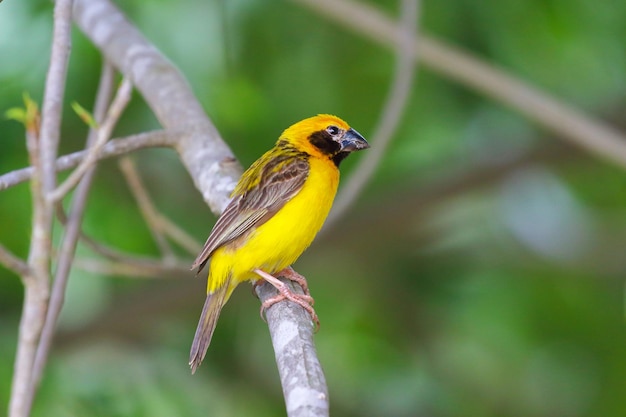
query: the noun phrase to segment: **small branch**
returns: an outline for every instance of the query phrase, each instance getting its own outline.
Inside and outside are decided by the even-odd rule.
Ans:
[[[59,143],[63,99],[71,39],[71,20],[72,0],[58,0],[55,5],[51,55],[46,82],[42,109],[40,133],[38,137],[27,128],[27,145],[30,161],[36,171],[31,182],[33,209],[31,241],[28,263],[33,275],[24,276],[25,289],[22,313],[20,323],[9,407],[9,417],[27,417],[30,413],[36,388],[33,379],[33,367],[37,346],[45,320],[49,294],[50,266],[52,243],[53,205],[46,201],[45,196],[54,188],[56,180],[55,162]]]
[[[184,133],[164,130],[155,130],[157,131],[146,132],[121,138],[114,139],[106,143],[97,156],[97,160],[101,160],[126,154],[145,148],[160,147],[174,147],[175,143]],[[29,180],[33,177],[34,168],[31,166],[0,175],[0,191],[7,189]],[[79,165],[85,158],[88,153],[88,149],[59,157],[56,162],[55,167],[56,171],[58,172],[73,168]]]
[[[96,139],[93,145],[88,150],[87,154],[81,163],[60,186],[50,193],[47,197],[49,201],[56,202],[60,201],[76,185],[89,169],[93,167],[98,158],[101,149],[110,137],[113,129],[131,97],[132,89],[132,85],[126,77],[119,88],[103,123],[99,126]]]
[[[214,125],[209,119],[184,78],[176,67],[165,57],[134,27],[114,4],[108,0],[76,0],[73,12],[76,23],[110,61],[126,76],[130,78],[133,84],[141,93],[165,129],[186,133],[174,145],[196,186],[202,193],[204,199],[214,213],[221,213],[230,200],[229,196],[242,173],[241,167],[236,160],[232,152],[221,138]]]
[[[202,244],[195,239],[174,223],[158,211],[152,202],[144,186],[133,162],[129,157],[125,157],[120,160],[120,167],[123,172],[145,220],[149,227],[156,241],[161,248],[161,252],[165,254],[167,259],[172,259],[174,255],[165,238],[166,236],[171,238],[175,242],[192,254],[196,254],[200,252],[202,248]]]
[[[71,47],[72,0],[57,0],[54,9],[54,21],[51,56],[47,75],[42,110],[41,137],[41,147],[40,151],[43,173],[43,188],[46,193],[54,189],[56,181],[56,171],[54,167],[60,138],[61,124],[67,69]]]
[[[366,153],[341,190],[325,225],[325,231],[333,223],[343,216],[349,208],[353,204],[376,171],[399,125],[408,104],[417,65],[417,57],[414,49],[414,45],[419,17],[419,0],[401,0],[400,23],[403,36],[399,39],[396,48],[396,68],[393,80],[382,112],[372,140],[374,146]]]
[[[7,248],[0,244],[0,262],[7,268],[11,270],[21,277],[30,276],[32,272],[27,263],[9,251]]]
[[[426,67],[515,109],[561,138],[622,167],[626,167],[626,137],[610,125],[594,118],[541,91],[498,68],[430,36],[420,34],[419,47],[420,62]],[[293,0],[323,15],[333,21],[340,22],[344,28],[349,28],[377,43],[393,47],[402,37],[402,31],[395,23],[373,7],[353,0]],[[417,56],[418,44],[415,39],[413,53]]]
[[[202,243],[198,241],[166,217],[161,214],[159,216],[159,220],[162,229],[168,237],[188,252],[195,255],[201,251],[202,247]]]
[[[158,259],[142,258],[137,257],[133,259],[130,258],[125,261],[104,261],[93,259],[76,259],[74,265],[78,268],[88,272],[96,273],[109,276],[121,276],[134,279],[142,278],[161,279],[168,277],[173,277],[178,278],[189,275],[189,262],[164,262]]]
[[[44,326],[38,346],[33,369],[33,385],[38,387],[47,360],[59,315],[63,306],[67,282],[74,258],[77,242],[80,235],[84,210],[96,167],[91,167],[85,173],[79,183],[73,198],[72,205],[59,252],[57,267],[51,293],[49,305]],[[104,117],[113,90],[114,70],[106,61],[103,65],[94,111],[95,122],[100,123]],[[91,147],[97,139],[97,131],[90,128],[85,147]],[[63,210],[60,203],[58,209]]]
[[[80,238],[83,243],[96,254],[100,255],[108,260],[113,264],[126,264],[131,265],[137,269],[141,268],[154,269],[159,268],[163,261],[143,257],[132,254],[126,253],[97,241],[93,238],[80,231]],[[60,209],[57,213],[59,221],[64,225],[67,225],[68,219],[64,211]],[[189,267],[187,263],[185,271],[189,272]],[[175,265],[175,260],[170,262]]]
[[[285,301],[274,304],[266,310],[266,315],[284,395],[288,417],[321,417],[329,415],[329,402],[328,391],[323,371],[319,362],[313,341],[313,326],[310,315],[301,307],[289,301]],[[264,283],[254,288],[261,302],[278,295],[278,291],[269,283]],[[284,278],[280,280],[289,286],[292,291],[303,294],[300,286]]]
[[[563,164],[579,163],[584,155],[575,148],[567,147],[559,142],[546,142],[546,145],[504,161],[499,164],[479,165],[468,167],[449,167],[447,172],[438,175],[439,180],[420,187],[410,184],[389,190],[378,198],[377,203],[371,204],[347,217],[336,225],[332,234],[324,234],[315,243],[330,251],[339,250],[354,241],[367,241],[372,243],[363,249],[362,257],[372,256],[384,249],[388,241],[396,241],[404,236],[410,235],[410,240],[414,243],[417,226],[407,230],[406,223],[415,224],[425,221],[428,213],[436,212],[450,200],[491,188],[516,172],[535,166],[557,167]],[[379,216],[380,212],[385,212],[385,216]],[[393,201],[394,205],[389,205],[388,201]],[[377,221],[372,223],[374,217]]]
[[[119,166],[134,197],[151,234],[165,259],[174,259],[175,255],[164,234],[162,224],[160,221],[160,216],[153,204],[135,166],[133,161],[130,157],[126,156],[119,159]]]
[[[138,271],[142,268],[151,271],[146,276],[158,276],[159,271],[167,271],[172,268],[175,270],[178,268],[188,274],[191,260],[183,262],[184,266],[176,259],[164,261],[135,255],[123,252],[99,242],[81,232],[81,241],[95,253],[106,258],[110,265],[124,265],[124,268],[133,268],[134,273],[129,275],[131,276],[134,274],[142,276],[142,273]]]

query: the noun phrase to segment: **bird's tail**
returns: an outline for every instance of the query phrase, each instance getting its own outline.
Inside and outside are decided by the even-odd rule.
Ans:
[[[230,284],[230,276],[224,284],[211,293],[207,295],[199,322],[196,331],[191,348],[189,364],[191,368],[192,374],[197,370],[205,356],[207,350],[210,344],[215,327],[221,311],[231,294],[233,289]]]

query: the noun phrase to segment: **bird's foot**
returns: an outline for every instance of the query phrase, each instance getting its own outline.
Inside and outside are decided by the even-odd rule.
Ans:
[[[279,277],[284,277],[290,280],[299,284],[303,291],[305,296],[310,296],[310,292],[309,290],[307,281],[305,277],[298,273],[290,266],[275,274]],[[310,302],[311,306],[314,305],[314,301],[312,297]]]
[[[279,294],[264,301],[261,306],[260,311],[261,316],[265,321],[264,313],[268,308],[277,303],[286,299],[293,302],[306,310],[310,315],[312,320],[315,324],[316,332],[320,326],[319,319],[312,306],[314,302],[313,298],[309,294],[308,287],[305,278],[289,267],[284,269],[277,275],[282,276],[295,282],[301,285],[305,294],[298,294],[293,292],[286,284],[275,277],[259,269],[253,271],[275,287],[279,292]]]

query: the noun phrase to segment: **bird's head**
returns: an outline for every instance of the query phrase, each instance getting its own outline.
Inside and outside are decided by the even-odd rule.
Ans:
[[[294,124],[285,130],[278,141],[278,146],[283,141],[296,148],[312,156],[331,159],[338,166],[341,161],[353,151],[369,148],[369,144],[358,132],[353,129],[343,120],[335,116],[331,115],[323,114],[308,118]]]

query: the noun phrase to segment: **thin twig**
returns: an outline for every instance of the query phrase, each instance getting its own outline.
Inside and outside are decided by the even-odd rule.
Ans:
[[[333,207],[325,226],[325,231],[333,223],[343,216],[359,195],[374,174],[382,159],[392,138],[393,138],[408,104],[417,65],[417,57],[414,50],[414,45],[419,19],[419,0],[401,0],[400,25],[403,35],[398,41],[396,48],[396,69],[389,92],[372,140],[373,146],[360,161],[357,167],[342,188]]]
[[[51,293],[49,305],[44,326],[38,346],[33,369],[33,385],[38,386],[47,360],[56,326],[64,301],[67,282],[73,261],[76,247],[80,233],[84,210],[95,170],[95,166],[86,171],[79,183],[74,194],[71,208],[65,231],[59,251],[57,267]],[[115,72],[112,67],[104,61],[94,110],[94,116],[96,123],[101,123],[104,118],[113,89]],[[86,148],[90,148],[97,139],[97,131],[91,127],[86,142]],[[62,209],[61,203],[58,209]]]
[[[332,235],[325,234],[317,243],[329,251],[338,250],[354,241],[371,241],[361,256],[367,257],[377,253],[391,241],[396,241],[407,234],[407,224],[415,224],[427,218],[427,213],[436,212],[452,199],[491,188],[516,172],[537,166],[557,167],[565,164],[580,163],[584,154],[576,149],[557,142],[546,142],[546,144],[514,158],[508,158],[499,164],[481,165],[462,167],[452,166],[438,176],[439,180],[417,187],[413,184],[407,184],[400,188],[391,189],[381,195],[377,202],[357,211],[336,225]],[[411,242],[415,243],[415,236],[411,236]],[[418,230],[417,225],[409,230]],[[379,216],[383,211],[385,216]],[[377,222],[371,222],[374,217]],[[388,204],[393,201],[393,205]]]
[[[106,143],[97,156],[98,160],[114,157],[126,154],[142,149],[156,147],[173,147],[178,140],[184,133],[165,130],[155,130],[112,140]],[[0,176],[0,191],[7,189],[22,183],[31,179],[35,168],[31,166],[6,173]],[[57,172],[77,167],[89,152],[88,150],[83,150],[59,157],[56,162],[55,168]]]
[[[157,210],[152,202],[133,161],[129,156],[125,156],[119,159],[119,166],[133,195],[141,213],[155,242],[166,260],[171,260],[175,258],[175,255],[165,236],[159,214]]]
[[[34,168],[30,186],[33,202],[33,214],[31,240],[31,245],[28,258],[29,274],[22,275],[22,279],[25,286],[23,305],[20,323],[9,407],[9,417],[27,417],[30,413],[34,391],[32,383],[32,366],[35,357],[37,344],[44,324],[48,298],[49,267],[50,263],[52,215],[51,207],[47,207],[43,195],[41,158],[39,148],[39,139],[34,131],[27,129],[26,136],[27,147],[30,163]]]
[[[76,266],[83,265],[91,265],[92,267],[87,266],[80,269],[107,275],[105,271],[118,271],[115,273],[111,272],[111,275],[120,275],[128,277],[152,277],[161,278],[174,275],[178,277],[182,273],[188,273],[190,261],[186,261],[182,262],[175,259],[165,262],[160,259],[156,259],[123,252],[118,249],[109,246],[98,241],[81,231],[80,236],[81,242],[96,254],[106,258],[106,261],[101,261],[89,259],[76,259],[74,263]],[[59,222],[65,225],[68,221],[63,210],[58,210]]]
[[[81,230],[80,235],[80,240],[84,245],[96,254],[105,258],[113,264],[126,264],[131,265],[135,268],[140,268],[144,267],[148,269],[158,268],[162,264],[162,260],[156,260],[133,254],[127,253],[98,241]],[[62,210],[57,210],[58,220],[62,223],[60,224],[67,225],[68,219],[64,211]],[[188,265],[185,269],[189,270]]]
[[[130,188],[147,223],[156,241],[167,258],[173,258],[174,254],[166,239],[166,235],[190,253],[195,254],[199,253],[202,247],[202,244],[157,210],[150,198],[142,181],[134,163],[129,157],[125,157],[120,160],[120,167],[125,176]]]
[[[114,261],[126,262],[130,262],[130,260],[135,259],[136,255],[127,253],[115,248],[109,246],[94,239],[83,232],[81,234],[81,242],[85,244],[87,248],[91,249],[95,253],[108,259]]]
[[[46,81],[42,110],[41,126],[39,138],[27,132],[27,144],[31,165],[35,167],[36,172],[31,183],[33,207],[33,221],[28,263],[33,277],[24,277],[25,289],[22,314],[20,324],[9,408],[9,417],[27,417],[30,413],[36,388],[32,376],[37,345],[44,324],[49,294],[50,266],[52,243],[53,205],[46,201],[45,196],[54,188],[56,181],[56,172],[55,165],[60,135],[61,117],[71,38],[72,0],[58,0],[55,5],[51,55]]]
[[[125,261],[106,261],[91,259],[78,258],[74,261],[76,267],[87,272],[97,273],[108,276],[118,276],[135,279],[140,278],[162,279],[168,277],[180,278],[189,275],[189,262],[175,261],[177,262],[163,262],[162,260],[145,258],[137,258]]]
[[[513,108],[544,127],[559,137],[622,167],[626,167],[626,137],[613,127],[578,110],[502,70],[430,36],[419,34],[419,47],[420,63],[424,66]],[[349,28],[379,44],[394,46],[402,37],[402,32],[392,20],[386,17],[374,7],[354,0],[292,0],[304,5],[330,19],[341,23],[343,28]],[[417,55],[418,44],[415,39],[413,52]]]
[[[64,182],[47,196],[48,200],[54,202],[60,201],[75,186],[85,174],[95,163],[98,159],[98,155],[101,149],[110,137],[113,129],[127,104],[130,100],[132,91],[132,84],[128,78],[124,78],[115,96],[107,114],[106,118],[98,128],[97,137],[93,145],[89,149],[87,154],[84,159],[76,169],[69,176]]]
[[[42,160],[43,176],[42,180],[44,191],[49,192],[54,189],[56,182],[56,171],[54,167],[57,156],[60,135],[67,70],[71,46],[72,0],[60,0],[55,3],[54,14],[54,24],[50,64],[47,74],[42,108],[41,139],[41,147],[40,151]]]
[[[81,235],[81,241],[96,254],[102,256],[108,260],[113,264],[125,264],[134,266],[136,268],[144,268],[152,270],[158,270],[164,263],[163,261],[127,253],[106,245],[83,233]],[[179,262],[176,258],[172,261],[168,261],[167,265],[171,264],[173,269]],[[189,271],[189,265],[191,262],[184,262],[187,273]]]
[[[15,255],[11,252],[5,247],[0,243],[0,262],[7,268],[11,270],[21,277],[27,276],[31,276],[32,272],[30,268],[26,262]]]
[[[191,254],[196,254],[200,252],[202,248],[202,243],[200,242],[162,214],[160,214],[159,221],[163,230],[169,238]]]

